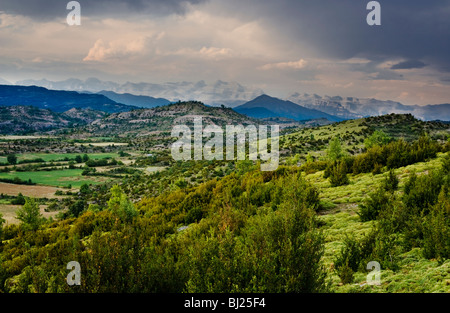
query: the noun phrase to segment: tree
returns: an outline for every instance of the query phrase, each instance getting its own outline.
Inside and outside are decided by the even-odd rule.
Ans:
[[[85,207],[85,204],[83,200],[77,200],[76,202],[69,206],[69,213],[74,217],[78,217],[83,211]]]
[[[436,171],[432,171],[428,174],[419,176],[413,172],[405,183],[404,188],[404,192],[402,196],[402,200],[406,207],[408,207],[412,212],[416,212],[417,214],[428,213],[430,206],[434,205],[437,201],[441,188],[444,183],[444,177],[441,172]]]
[[[129,222],[133,220],[138,214],[138,213],[132,202],[128,199],[126,195],[118,185],[114,185],[111,189],[111,196],[107,204],[109,210],[113,212],[114,214],[118,215],[121,220],[125,222]]]
[[[370,221],[371,220],[375,220],[378,216],[380,212],[384,210],[391,205],[391,199],[388,193],[386,193],[385,189],[379,186],[376,191],[370,194],[368,198],[366,198],[359,206],[361,210],[357,213],[360,217],[362,222]]]
[[[334,263],[334,267],[336,272],[340,278],[343,284],[347,284],[352,282],[354,273],[358,270],[361,260],[361,250],[360,245],[358,241],[351,237],[346,237],[344,240],[344,245],[341,249],[340,253],[335,257]]]
[[[430,214],[427,215],[424,220],[423,248],[423,253],[426,258],[436,258],[441,261],[443,261],[450,258],[450,219],[448,218],[450,211],[450,200],[447,188],[442,188],[435,205],[430,208]]]
[[[84,183],[80,188],[80,192],[82,195],[86,195],[90,193],[90,188],[88,184],[86,183]]]
[[[17,163],[17,159],[16,155],[12,154],[11,154],[7,156],[7,160],[9,164],[14,165]]]
[[[37,230],[42,222],[42,215],[40,212],[39,204],[35,199],[31,198],[26,198],[25,204],[17,212],[16,218],[22,222],[22,226],[27,230]]]
[[[13,199],[11,202],[11,204],[16,205],[24,205],[26,201],[23,195],[21,194],[23,193],[19,193],[16,199]]]
[[[75,158],[75,162],[78,163],[82,163],[83,161],[82,157],[79,155],[78,154]]]
[[[373,133],[373,134],[364,140],[364,144],[367,150],[368,149],[369,149],[376,145],[381,146],[386,144],[390,142],[391,138],[385,133],[383,131],[377,130]]]
[[[82,158],[83,163],[84,162],[87,162],[89,160],[89,156],[86,154],[84,154]]]
[[[347,166],[345,161],[344,160],[340,160],[338,161],[334,161],[331,167],[331,168],[328,169],[329,179],[332,186],[333,187],[341,186],[346,185],[350,183],[349,179],[347,175]]]
[[[329,160],[334,161],[338,160],[345,156],[345,154],[342,148],[341,143],[339,137],[334,137],[336,138],[332,139],[327,150],[327,156]]]
[[[389,172],[388,176],[385,179],[383,185],[384,189],[392,193],[396,190],[398,189],[399,180],[395,173],[393,169],[392,168]]]

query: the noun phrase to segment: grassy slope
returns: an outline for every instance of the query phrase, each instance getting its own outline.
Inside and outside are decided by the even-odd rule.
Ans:
[[[400,255],[400,270],[396,272],[381,269],[381,286],[370,286],[365,284],[367,273],[357,272],[353,283],[346,285],[340,284],[340,279],[332,269],[333,260],[341,248],[346,235],[354,236],[360,238],[369,232],[374,222],[361,222],[357,213],[359,209],[358,205],[365,196],[379,185],[387,173],[376,175],[368,174],[350,175],[351,185],[331,188],[329,181],[323,178],[323,171],[308,175],[305,178],[318,186],[321,192],[322,199],[334,204],[334,208],[321,212],[320,219],[324,223],[323,230],[326,236],[326,248],[324,262],[329,270],[333,290],[337,292],[450,292],[450,259],[440,265],[436,260],[428,260],[421,255],[421,249],[416,248]],[[440,153],[437,158],[426,162],[421,162],[394,170],[400,180],[399,189],[400,193],[410,172],[415,171],[418,175],[439,167],[441,160],[445,154]]]
[[[391,137],[397,139],[402,138],[406,140],[410,140],[417,139],[422,132],[426,132],[433,136],[438,135],[445,137],[449,135],[449,129],[447,125],[441,123],[431,122],[425,122],[414,119],[411,115],[387,115],[377,117],[365,118],[350,120],[314,128],[306,128],[283,136],[280,140],[280,149],[284,149],[293,150],[297,147],[301,155],[305,156],[308,153],[315,157],[321,158],[325,156],[325,151],[328,145],[327,142],[337,136],[340,137],[343,150],[349,154],[358,154],[364,147],[364,139],[368,137],[374,130],[381,130]],[[321,145],[316,141],[324,141]]]

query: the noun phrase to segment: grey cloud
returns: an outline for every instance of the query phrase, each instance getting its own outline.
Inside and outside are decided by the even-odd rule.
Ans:
[[[371,79],[376,80],[403,80],[404,76],[399,74],[386,71],[380,71]]]
[[[391,70],[393,68],[387,69],[380,67],[384,61],[376,57],[376,60],[371,61],[367,63],[354,63],[348,64],[349,71],[366,73],[368,79],[375,80],[404,80],[404,76],[395,71]]]
[[[408,60],[424,60],[431,66],[444,71],[450,71],[450,5],[450,0],[403,0],[379,1],[381,5],[381,26],[367,26],[366,17],[369,12],[366,8],[368,0],[355,1],[351,0],[280,0],[276,1],[264,0],[251,0],[247,1],[229,0],[227,5],[228,11],[237,13],[242,18],[251,18],[258,20],[275,30],[288,41],[294,41],[305,43],[315,49],[317,55],[339,59],[348,59],[354,57],[362,57],[370,60],[381,59],[385,61],[401,58]]]
[[[407,60],[409,61],[404,61],[393,65],[393,66],[390,68],[394,70],[403,69],[411,69],[422,68],[426,66],[426,64],[421,61],[417,60]]]
[[[185,14],[187,3],[194,4],[208,3],[207,9],[218,15],[226,15],[244,21],[257,20],[274,34],[274,41],[284,37],[287,46],[291,45],[294,50],[297,41],[299,49],[306,46],[315,50],[316,55],[328,58],[347,59],[354,57],[362,57],[371,60],[383,59],[383,61],[401,58],[407,60],[423,60],[430,66],[438,69],[443,72],[450,72],[450,0],[379,0],[381,7],[381,26],[368,26],[365,19],[369,11],[365,8],[369,0],[313,0],[243,0],[78,0],[82,8],[82,14],[88,16],[118,16],[126,18],[139,13],[143,18],[148,17],[152,18],[173,14]],[[0,11],[30,16],[36,19],[53,19],[67,16],[66,5],[70,0],[0,0]]]
[[[207,0],[77,0],[80,3],[82,15],[89,16],[102,16],[106,15],[117,16],[126,16],[130,14],[145,14],[151,16],[159,15],[180,14],[185,13],[186,3],[195,4],[201,3]],[[0,11],[7,13],[22,15],[30,17],[39,20],[50,20],[58,18],[65,17],[69,12],[66,7],[70,0],[27,0],[23,1],[11,0],[2,0],[0,4]]]

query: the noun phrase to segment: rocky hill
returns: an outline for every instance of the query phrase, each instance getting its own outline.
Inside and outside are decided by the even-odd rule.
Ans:
[[[41,109],[31,106],[11,106],[7,107],[0,107],[0,134],[6,135],[9,134],[25,134],[50,131],[55,129],[70,128],[86,125],[104,117],[106,113],[100,111],[76,109],[75,108],[63,113],[59,113],[46,109]]]
[[[240,114],[229,108],[223,107],[210,107],[205,105],[200,102],[191,101],[189,102],[180,102],[160,107],[149,109],[140,109],[127,112],[115,113],[94,122],[84,127],[84,131],[98,135],[112,135],[129,136],[138,135],[140,136],[152,133],[165,132],[170,132],[174,125],[178,125],[185,124],[191,126],[195,116],[202,116],[203,128],[207,125],[214,124],[222,127],[228,124],[238,125],[236,124],[249,125],[266,124],[265,122],[259,121]]]

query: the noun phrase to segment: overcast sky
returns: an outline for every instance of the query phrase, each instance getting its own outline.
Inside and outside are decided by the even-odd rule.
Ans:
[[[0,0],[0,77],[12,82],[27,79],[63,80],[69,78],[85,79],[91,77],[123,83],[127,81],[156,83],[204,80],[208,82],[219,80],[236,81],[244,85],[261,88],[268,94],[284,98],[295,92],[334,96],[372,97],[383,100],[393,100],[408,104],[434,104],[450,102],[450,0],[381,0],[381,26],[369,26],[366,21],[368,0],[189,0],[81,0],[81,26],[69,26],[66,21],[68,0]]]

